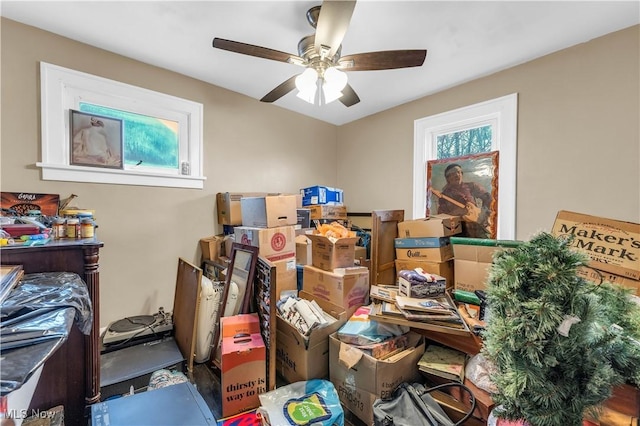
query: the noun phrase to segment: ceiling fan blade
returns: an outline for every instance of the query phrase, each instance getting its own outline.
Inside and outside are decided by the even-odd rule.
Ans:
[[[249,44],[218,38],[214,38],[212,44],[214,48],[216,48],[242,54],[276,61],[294,63],[304,63],[305,61],[301,58],[299,56],[267,48]]]
[[[338,62],[338,68],[344,71],[355,71],[382,70],[423,66],[427,52],[426,50],[394,50],[392,51],[384,51],[363,53],[343,56]]]
[[[295,88],[295,80],[297,76],[296,74],[279,85],[263,97],[260,101],[265,102],[271,103],[277,100],[283,96],[287,94]]]
[[[343,96],[339,98],[340,102],[342,103],[347,107],[354,105],[360,101],[360,99],[356,93],[348,83],[342,90]]]
[[[334,56],[341,44],[348,28],[352,16],[356,1],[354,0],[348,1],[328,0],[324,0],[321,7],[316,28],[315,39],[315,50],[322,56],[323,49],[328,49],[326,57],[331,58]]]

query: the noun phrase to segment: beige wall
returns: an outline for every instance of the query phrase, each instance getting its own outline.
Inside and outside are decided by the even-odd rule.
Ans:
[[[413,142],[414,120],[518,92],[518,133],[517,162],[516,239],[528,239],[535,231],[550,230],[558,210],[568,210],[627,221],[640,222],[640,26],[635,26],[450,89],[340,127],[338,135],[338,187],[343,188],[350,211],[369,211],[373,209],[404,209],[406,218],[412,218]]]
[[[417,119],[516,92],[519,96],[516,237],[524,240],[537,230],[549,230],[558,209],[565,209],[640,223],[640,84],[640,26],[633,27],[404,105],[340,127],[336,127],[173,73],[2,19],[1,157],[0,186],[1,191],[76,194],[78,207],[96,209],[100,238],[106,244],[101,253],[101,326],[127,315],[154,312],[160,306],[172,306],[178,256],[199,263],[198,238],[216,233],[214,194],[221,191],[270,191],[293,192],[312,183],[343,187],[349,211],[370,211],[376,209],[404,209],[408,218],[412,212],[413,123]],[[35,162],[40,160],[38,61],[43,61],[204,103],[204,172],[207,177],[204,190],[195,190],[41,181]]]
[[[2,18],[1,37],[1,160],[0,189],[4,191],[60,194],[64,198],[73,193],[79,196],[74,202],[78,207],[95,209],[99,236],[104,243],[100,258],[101,288],[101,326],[125,316],[154,312],[161,306],[172,309],[178,259],[182,257],[198,265],[200,261],[199,238],[221,232],[214,215],[216,192],[228,191],[298,192],[301,187],[317,184],[336,186],[336,127],[190,78],[100,50]],[[203,190],[47,181],[40,180],[40,171],[34,164],[40,160],[39,61],[54,64],[199,102],[204,105],[204,174],[207,178]]]

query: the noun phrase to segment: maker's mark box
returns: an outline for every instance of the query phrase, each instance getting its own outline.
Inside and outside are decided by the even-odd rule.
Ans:
[[[566,211],[559,211],[552,229],[552,234],[556,236],[574,236],[573,247],[589,255],[590,259],[589,265],[595,269],[609,272],[618,275],[640,281],[640,224],[609,219]]]

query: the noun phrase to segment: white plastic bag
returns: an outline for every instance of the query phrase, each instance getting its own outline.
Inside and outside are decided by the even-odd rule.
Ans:
[[[490,377],[496,370],[495,365],[485,358],[483,354],[478,353],[469,360],[465,367],[465,376],[475,385],[479,388],[491,393],[496,393],[497,389]]]

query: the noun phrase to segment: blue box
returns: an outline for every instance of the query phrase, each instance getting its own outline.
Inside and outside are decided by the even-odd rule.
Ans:
[[[319,205],[342,205],[344,201],[343,198],[343,189],[321,186],[314,186],[312,187],[304,188],[300,190],[302,197],[302,206]]]
[[[436,248],[445,246],[450,244],[450,240],[449,237],[419,237],[417,238],[395,238],[394,243],[395,248]]]

